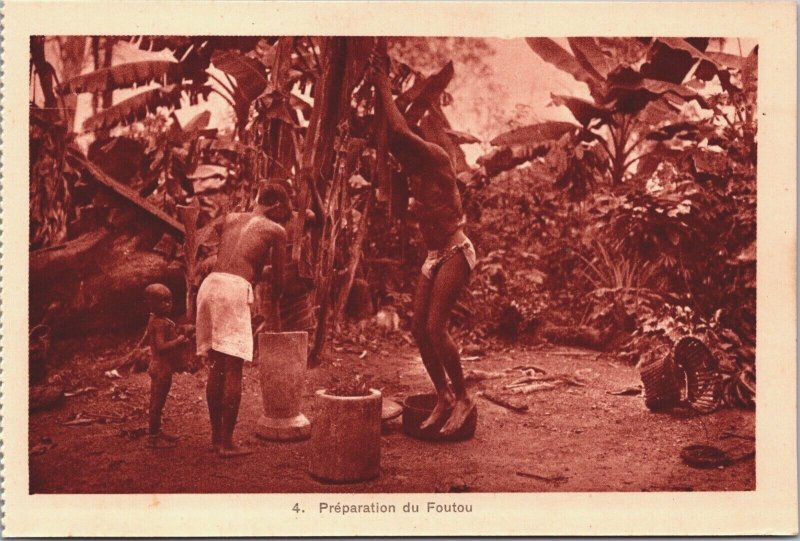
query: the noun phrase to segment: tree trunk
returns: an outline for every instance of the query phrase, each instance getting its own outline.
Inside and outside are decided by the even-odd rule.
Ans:
[[[335,94],[341,83],[343,60],[336,42],[342,38],[327,37],[322,40],[321,49],[321,75],[315,84],[314,93],[314,106],[303,145],[301,172],[298,195],[299,221],[293,241],[292,259],[296,262],[300,260],[301,238],[304,230],[305,210],[310,208],[314,187],[322,173],[323,166],[328,160],[328,154],[332,154],[337,116]],[[320,239],[314,239],[316,245]]]
[[[91,50],[94,70],[96,71],[101,68],[100,53],[100,36],[91,36]],[[96,93],[92,93],[92,115],[96,115],[100,111],[99,100],[100,96]]]
[[[295,234],[292,257],[295,262],[300,260],[301,237],[304,230],[305,210],[310,208],[316,191],[323,199],[335,196],[326,192],[329,180],[343,175],[342,171],[334,171],[336,152],[334,144],[339,125],[349,119],[351,93],[362,77],[370,53],[374,45],[374,38],[356,38],[330,37],[323,40],[321,48],[321,75],[314,88],[314,107],[303,146],[301,165],[301,180],[299,188],[299,221]],[[317,259],[317,297],[319,308],[314,344],[309,360],[309,366],[317,365],[325,340],[328,313],[331,302],[330,296],[332,277],[334,252]],[[328,237],[315,232],[311,243],[318,248],[327,243],[327,250],[335,250],[336,245],[335,232],[327,226]],[[338,203],[327,207],[342,210]],[[330,222],[331,216],[325,216],[324,219]]]
[[[87,48],[90,44],[90,38],[83,36],[58,36],[56,39],[60,56],[59,79],[62,82],[67,81],[81,73],[84,66]],[[71,93],[62,97],[65,108],[63,115],[72,131],[80,132],[82,126],[73,126],[75,118],[75,112],[77,105],[77,95]]]
[[[350,247],[350,251],[347,272],[347,278],[345,284],[339,292],[334,312],[334,324],[341,317],[350,294],[351,289],[362,257],[364,241],[368,230],[369,211],[372,203],[371,194],[365,203],[361,218],[359,222],[358,229],[356,236]]]
[[[338,236],[341,230],[341,201],[344,190],[344,180],[341,172],[337,172],[332,183],[327,215],[323,228],[322,237],[323,244],[320,248],[320,255],[316,275],[316,293],[315,298],[319,309],[313,343],[309,356],[309,367],[316,367],[320,361],[320,356],[323,350],[328,327],[328,314],[331,302],[331,293],[333,286],[333,278]]]
[[[178,263],[170,262],[165,256],[144,248],[152,242],[148,234],[136,235],[99,229],[60,246],[40,250],[29,253],[30,281],[29,306],[31,325],[35,325],[46,315],[55,335],[88,332],[100,332],[143,325],[147,321],[148,311],[143,298],[143,289],[153,282],[164,283],[173,293],[176,307],[181,307],[185,287],[182,268]]]
[[[328,181],[333,175],[332,168],[335,156],[334,142],[338,126],[346,118],[350,105],[351,93],[362,77],[369,55],[374,45],[374,38],[359,38],[327,37],[322,40],[321,51],[321,74],[315,85],[314,92],[314,105],[303,147],[301,166],[301,178],[298,195],[300,221],[294,240],[293,261],[300,261],[300,238],[304,229],[305,210],[310,208],[314,189],[324,198]],[[318,244],[321,239],[315,238],[313,243]]]
[[[47,110],[54,111],[58,108],[55,90],[55,71],[51,64],[46,61],[44,47],[44,36],[31,36],[30,41],[31,57],[31,61],[37,73],[42,90],[44,99],[44,105]]]
[[[391,171],[389,165],[388,119],[382,103],[381,103],[376,94],[375,107],[375,127],[372,134],[375,138],[376,157],[375,162],[378,190],[377,197],[380,202],[392,201],[393,197],[393,189]],[[376,51],[379,55],[386,56],[387,52],[387,41],[385,37],[379,37],[377,41]],[[394,207],[390,205],[390,216],[393,216]]]
[[[112,66],[113,56],[113,51],[114,45],[117,39],[116,37],[109,36],[104,38],[104,53],[102,66],[106,68]],[[104,91],[102,97],[102,108],[107,109],[113,105],[113,90],[109,89]]]
[[[112,37],[106,37],[101,39],[100,37],[93,37],[92,39],[94,54],[95,69],[106,68],[112,66],[113,49],[116,38]],[[101,110],[105,110],[113,105],[113,90],[104,90],[101,96],[97,94],[93,94],[93,100],[94,114]],[[109,137],[110,131],[107,127],[96,131],[95,136],[95,140],[101,140]],[[102,61],[100,55],[100,49],[102,49]]]
[[[184,226],[185,234],[184,245],[185,275],[186,292],[185,299],[185,316],[193,321],[195,317],[195,295],[194,286],[196,275],[197,251],[197,223],[200,212],[199,201],[195,198],[192,205],[186,206],[177,206],[177,212]]]

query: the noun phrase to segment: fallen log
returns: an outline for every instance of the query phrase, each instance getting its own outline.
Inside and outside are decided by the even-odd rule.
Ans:
[[[43,275],[47,280],[56,279],[66,271],[74,270],[79,273],[82,264],[89,265],[89,255],[100,247],[103,242],[109,242],[113,237],[107,229],[101,228],[85,234],[71,241],[55,246],[33,251],[29,253],[29,263],[31,279]]]
[[[75,162],[78,166],[89,172],[89,177],[109,189],[152,217],[159,221],[182,240],[184,234],[184,229],[180,222],[140,196],[135,190],[117,181],[105,173],[97,166],[80,156],[73,154],[69,154],[69,158]]]
[[[39,250],[29,254],[30,283],[29,296],[30,324],[37,324],[46,313],[54,337],[81,332],[101,332],[143,325],[146,321],[148,312],[143,300],[143,289],[152,282],[165,283],[173,293],[176,308],[181,306],[185,288],[183,272],[180,264],[148,249],[151,239],[145,234],[134,234],[108,231],[104,229],[87,234],[56,249]]]
[[[29,253],[29,314],[31,325],[36,325],[46,316],[55,337],[81,332],[102,332],[144,324],[148,315],[142,297],[143,288],[154,282],[164,283],[172,290],[176,307],[182,307],[186,289],[181,264],[173,261],[170,255],[157,252],[154,248],[166,232],[180,240],[184,235],[184,228],[178,221],[138,195],[135,191],[111,178],[95,165],[81,157],[70,153],[69,159],[87,173],[87,177],[109,190],[112,205],[106,221],[98,224],[91,230],[68,242]]]
[[[64,389],[57,385],[36,385],[29,388],[29,412],[33,413],[50,409],[54,409],[64,404]]]

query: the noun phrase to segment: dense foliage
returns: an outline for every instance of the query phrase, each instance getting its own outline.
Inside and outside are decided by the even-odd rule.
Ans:
[[[480,310],[485,332],[513,338],[522,334],[616,349],[634,363],[654,354],[666,354],[681,337],[692,334],[702,337],[721,362],[727,377],[754,383],[756,301],[756,115],[757,48],[746,58],[703,52],[686,42],[629,40],[612,45],[627,56],[626,62],[612,55],[597,56],[610,47],[600,39],[569,40],[576,57],[544,39],[530,45],[539,55],[589,84],[595,103],[555,95],[553,100],[570,108],[580,125],[552,122],[519,128],[497,137],[493,142],[499,148],[481,159],[484,187],[474,205],[482,214],[476,233],[485,249],[474,306]],[[610,75],[600,80],[586,70],[600,61]],[[675,51],[695,59],[676,74]],[[614,82],[614,74],[626,73],[627,82]],[[566,333],[547,332],[560,325]],[[513,168],[534,159],[530,165]]]
[[[317,305],[321,308],[315,351],[320,352],[328,319],[338,320],[353,295],[364,297],[369,308],[347,310],[361,317],[390,304],[407,316],[412,280],[425,251],[408,214],[407,178],[387,152],[369,81],[364,77],[370,53],[383,46],[390,53],[393,90],[409,123],[432,122],[455,165],[468,217],[468,232],[479,249],[480,265],[453,318],[478,341],[491,338],[565,340],[555,329],[568,329],[573,342],[618,351],[633,362],[668,347],[686,334],[702,335],[732,374],[753,368],[755,342],[756,128],[757,48],[743,56],[719,53],[721,40],[660,38],[568,38],[567,48],[545,37],[526,40],[534,53],[587,87],[589,98],[552,94],[552,105],[567,107],[575,120],[522,125],[513,117],[504,123],[514,128],[491,139],[492,149],[471,169],[459,145],[479,140],[450,126],[445,112],[453,100],[450,85],[491,78],[483,59],[494,52],[482,39],[447,38],[346,38],[272,37],[223,38],[197,37],[134,37],[86,43],[94,48],[95,70],[58,80],[41,37],[31,38],[32,62],[44,103],[31,105],[31,249],[75,239],[88,227],[80,218],[104,203],[88,185],[69,117],[56,115],[58,102],[82,92],[95,95],[93,114],[76,130],[94,135],[86,156],[104,172],[171,216],[178,216],[177,207],[195,203],[200,207],[198,260],[213,257],[216,242],[205,226],[225,211],[251,208],[261,179],[289,180],[298,209],[316,212],[322,225],[311,233]],[[232,122],[228,129],[209,129],[208,111],[181,123],[174,111],[202,102],[215,93],[230,106]],[[115,64],[109,50],[122,42],[161,57]],[[113,103],[110,92],[140,87],[146,90]],[[458,80],[452,61],[468,74]]]

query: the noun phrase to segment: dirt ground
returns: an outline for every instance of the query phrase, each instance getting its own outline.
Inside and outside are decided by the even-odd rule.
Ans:
[[[68,398],[61,408],[30,415],[30,492],[35,493],[153,493],[430,492],[673,491],[753,490],[755,486],[755,460],[747,460],[725,468],[705,470],[691,468],[681,461],[680,450],[689,443],[713,444],[736,456],[752,450],[756,416],[750,411],[727,409],[702,417],[679,414],[653,414],[646,409],[642,397],[608,394],[640,383],[635,369],[595,352],[565,348],[537,349],[518,347],[488,351],[478,359],[464,361],[465,370],[502,373],[502,377],[472,381],[471,390],[498,389],[522,375],[517,367],[536,365],[551,375],[570,375],[575,383],[557,383],[554,388],[514,397],[526,401],[529,410],[518,414],[478,397],[479,422],[475,438],[461,443],[429,443],[405,436],[397,419],[384,426],[380,477],[372,481],[350,485],[321,484],[307,474],[308,442],[278,443],[259,440],[254,434],[261,407],[256,365],[245,368],[244,391],[236,438],[256,449],[253,455],[223,461],[207,450],[210,438],[204,387],[207,370],[176,375],[165,411],[165,428],[182,436],[177,448],[152,450],[144,446],[149,377],[141,373],[110,379],[103,374],[135,339],[108,337],[99,341],[76,340],[57,345],[63,358],[55,372],[69,391],[94,386],[97,390]],[[430,385],[415,349],[397,336],[386,345],[363,348],[354,344],[335,344],[325,365],[308,373],[303,412],[314,420],[313,391],[330,383],[334,374],[357,373],[365,375],[389,398],[399,401],[406,395],[428,391]]]

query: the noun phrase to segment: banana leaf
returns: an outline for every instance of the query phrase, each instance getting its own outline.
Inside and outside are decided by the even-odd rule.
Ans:
[[[742,67],[742,79],[745,90],[755,94],[758,82],[758,46],[756,46],[746,59]]]
[[[91,92],[96,94],[118,89],[144,86],[156,81],[164,86],[179,83],[184,79],[183,65],[175,62],[158,60],[127,63],[100,69],[87,74],[77,76],[64,83],[60,90],[62,94]]]
[[[270,57],[271,63],[266,66],[271,68],[271,78],[272,86],[275,90],[284,91],[291,87],[289,74],[292,63],[292,54],[295,42],[295,37],[291,36],[282,36],[272,49]]]
[[[211,112],[207,110],[202,112],[195,116],[185,124],[181,129],[185,132],[191,132],[200,131],[206,129],[210,120],[211,116]]]
[[[267,87],[268,82],[266,68],[260,61],[236,52],[216,52],[212,57],[212,64],[217,68],[235,79],[238,93],[242,99],[250,103],[261,95]]]
[[[487,177],[491,178],[501,173],[512,169],[527,162],[543,156],[547,155],[551,147],[549,143],[542,144],[505,146],[491,150],[490,152],[478,158],[477,163],[485,170]]]
[[[132,97],[122,101],[86,119],[83,124],[84,131],[95,131],[101,129],[108,129],[121,124],[128,124],[145,118],[148,113],[155,113],[159,107],[167,107],[173,109],[180,108],[183,89],[177,85],[171,85],[164,87],[159,87],[139,93]]]
[[[522,127],[514,129],[499,135],[490,141],[490,144],[494,146],[505,146],[528,145],[536,144],[558,139],[570,130],[574,130],[581,127],[570,122],[550,121],[541,123]]]
[[[649,103],[663,97],[686,101],[696,100],[704,108],[709,108],[707,101],[695,91],[687,86],[666,81],[647,78],[629,67],[622,67],[609,74],[608,82],[610,87],[604,98],[604,104],[612,104],[615,111],[631,114],[637,113],[646,107]]]
[[[666,125],[646,135],[647,140],[660,141],[665,141],[673,138],[679,135],[696,133],[699,129],[695,123],[685,121]]]
[[[545,61],[573,76],[577,80],[586,83],[593,93],[597,91],[601,85],[601,81],[587,71],[575,57],[564,49],[553,40],[549,38],[526,38],[526,42],[533,51]]]
[[[414,78],[414,82],[410,88],[398,95],[398,96],[395,100],[395,105],[404,115],[409,105],[420,95],[424,85],[425,78],[420,75],[416,75]],[[405,66],[405,63],[400,65]]]
[[[690,43],[686,39],[680,38],[658,37],[656,41],[660,42],[673,49],[680,50],[687,52],[696,60],[704,60],[713,64],[718,69],[724,68],[713,58]]]
[[[472,144],[481,143],[481,140],[474,136],[468,133],[450,129],[446,129],[445,132],[449,135],[453,142],[459,145],[466,144]]]
[[[642,110],[637,114],[637,119],[649,125],[654,126],[662,125],[664,123],[676,123],[682,121],[678,111],[665,100],[658,100],[650,103]]]
[[[410,125],[414,125],[421,119],[424,114],[440,97],[453,78],[454,74],[453,62],[449,61],[440,71],[425,80],[420,90],[418,95],[411,104],[405,116],[407,121]]]
[[[600,80],[604,80],[612,68],[611,60],[603,51],[599,46],[595,38],[568,38],[569,45],[573,52],[577,61],[594,77]]]
[[[147,36],[122,36],[122,38],[127,40],[140,49],[146,51],[159,52],[165,50],[170,50],[174,51],[186,46],[191,43],[192,37],[182,36],[159,36],[149,35]]]
[[[687,40],[680,38],[661,37],[654,40],[649,51],[649,61],[642,65],[640,72],[644,77],[679,84],[693,71],[693,77],[706,81],[712,80],[715,75],[725,72],[724,67]],[[704,47],[708,44],[702,40],[692,40]]]
[[[585,127],[589,126],[593,120],[600,120],[596,127],[605,124],[614,124],[612,116],[612,111],[598,106],[593,103],[583,99],[560,95],[551,94],[552,103],[557,106],[564,106],[568,108],[575,118],[579,122]]]
[[[274,92],[271,100],[265,103],[265,108],[264,113],[267,118],[279,120],[284,123],[291,126],[295,126],[297,122],[292,115],[292,111],[287,101],[280,92]]]
[[[466,157],[464,152],[459,145],[455,143],[451,135],[446,132],[452,128],[439,103],[434,103],[429,110],[429,114],[423,117],[419,125],[425,140],[438,145],[446,151],[450,158],[456,174],[470,169],[466,161]]]
[[[735,69],[742,69],[746,57],[720,52],[708,52],[705,54],[718,64],[725,67]]]

